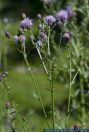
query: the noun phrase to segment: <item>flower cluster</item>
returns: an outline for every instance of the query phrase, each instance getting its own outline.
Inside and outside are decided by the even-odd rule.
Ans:
[[[47,40],[47,34],[49,34],[45,32],[47,32],[45,29],[45,28],[47,25],[52,27],[53,26],[57,24],[58,22],[65,23],[68,19],[69,17],[73,17],[75,14],[71,7],[69,6],[67,6],[65,10],[61,10],[55,14],[54,13],[54,17],[53,15],[44,16],[46,17],[42,18],[41,14],[38,14],[37,16],[40,21],[39,20],[38,30],[39,28],[39,33],[37,38],[36,39],[30,31],[30,40],[34,42],[40,42],[40,44],[41,46],[43,42]],[[25,16],[27,15],[23,13],[22,16],[23,19],[20,23],[20,27],[18,33],[14,36],[10,36],[12,35],[8,32],[5,32],[5,36],[10,39],[10,38],[14,39],[15,42],[20,43],[24,43],[26,40],[26,36],[24,35],[24,31],[26,31],[30,29],[31,32],[31,28],[33,24],[33,23],[32,19],[31,19]],[[65,32],[63,36],[64,39],[69,40],[71,37],[71,33],[69,32]],[[34,37],[34,41],[33,39]]]
[[[51,25],[56,22],[62,22],[63,23],[67,21],[68,19],[69,18],[75,16],[75,12],[72,10],[71,6],[67,6],[66,9],[63,9],[58,12],[53,16],[52,15],[46,16],[44,20],[46,24]]]

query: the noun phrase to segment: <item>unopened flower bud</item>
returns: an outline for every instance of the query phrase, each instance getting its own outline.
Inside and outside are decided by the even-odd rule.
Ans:
[[[41,14],[37,14],[37,18],[40,19],[42,18]]]
[[[39,30],[43,30],[43,28],[42,24],[39,24],[38,26]]]
[[[9,109],[11,106],[10,102],[7,102],[6,105],[6,109]]]
[[[26,14],[24,13],[22,13],[22,18],[25,19],[26,18]]]
[[[10,39],[11,38],[11,34],[9,32],[5,32],[5,36]]]
[[[41,31],[40,33],[39,31],[38,40],[42,40],[42,41],[46,40],[47,37],[45,33]]]
[[[65,32],[63,36],[63,38],[67,39],[65,40],[70,40],[71,36],[72,38],[72,33],[70,32]]]

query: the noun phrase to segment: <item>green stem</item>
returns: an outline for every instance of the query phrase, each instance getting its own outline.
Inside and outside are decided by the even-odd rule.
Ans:
[[[4,86],[4,84],[1,82],[1,85],[3,88],[8,98],[8,97],[10,102],[11,102],[12,106],[14,109],[16,113],[16,116],[18,119],[22,127],[23,127],[24,130],[24,132],[27,132],[26,128],[25,128],[24,124],[22,122],[20,119],[18,115],[17,110],[15,109],[13,101],[12,101],[9,91],[7,90],[8,87],[7,87],[7,85],[5,80],[5,86]],[[12,124],[15,130],[15,127],[14,124]],[[6,86],[6,87],[5,87]]]
[[[53,83],[53,79],[51,82],[51,94],[52,106],[52,116],[53,126],[53,130],[55,127],[55,118],[54,105],[54,90]]]
[[[25,48],[25,44],[23,44],[23,54],[24,60],[28,68],[28,72],[30,73],[32,80],[34,84],[35,90],[36,88],[37,95],[38,95],[41,106],[45,117],[45,119],[49,128],[50,128],[49,122],[48,121],[47,114],[46,114],[44,106],[39,92],[34,78],[29,64],[28,62],[26,53]]]
[[[44,62],[42,56],[38,47],[36,46],[37,51],[41,61],[43,65],[44,69],[46,73],[47,75],[48,73],[48,72]],[[35,37],[32,31],[30,29],[30,32],[34,39],[35,39]],[[33,40],[32,39],[32,44],[35,45]]]
[[[2,65],[2,52],[0,50],[0,72],[2,72],[2,67],[1,69]]]
[[[61,46],[62,36],[63,33],[61,31],[60,36],[59,47]]]
[[[45,70],[46,74],[48,74],[48,72],[44,62],[39,49],[37,48],[38,53],[41,61]]]
[[[71,82],[71,84],[72,86],[79,72],[77,71],[73,78]]]
[[[67,123],[70,115],[70,111],[71,99],[71,95],[72,85],[71,81],[72,83],[72,79],[71,68],[71,61],[70,50],[69,53],[69,60],[70,58],[69,67],[69,92],[68,103],[67,116],[65,126],[67,126]]]
[[[83,78],[80,74],[80,83],[81,95],[81,104],[82,106],[81,111],[82,119],[82,123],[85,123],[85,116],[86,118],[85,110],[85,106],[84,108],[85,103],[84,90],[83,82]]]
[[[48,47],[48,54],[50,57],[51,52],[50,54],[50,42],[49,44],[50,36],[50,25],[48,28],[48,41],[47,39]]]
[[[70,76],[69,87],[69,93],[68,106],[68,114],[70,111],[70,107],[71,95],[71,57],[70,59],[70,74],[69,72]]]
[[[4,70],[8,69],[7,68],[7,45],[4,50],[3,60]]]

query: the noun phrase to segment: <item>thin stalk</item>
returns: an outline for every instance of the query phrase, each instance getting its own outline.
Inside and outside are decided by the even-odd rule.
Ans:
[[[50,30],[50,32],[53,30],[56,25],[56,22]]]
[[[32,42],[32,44],[35,45],[36,48],[41,61],[43,65],[44,69],[47,75],[48,73],[48,72],[43,59],[39,49],[34,43],[33,39]],[[30,32],[34,39],[35,39],[35,37],[32,31],[30,29]]]
[[[81,111],[82,119],[82,123],[85,123],[85,119],[86,115],[85,112],[86,114],[85,109],[85,105],[84,107],[85,101],[84,90],[83,79],[83,78],[80,74],[80,84],[81,96],[81,104],[82,106]]]
[[[3,60],[4,70],[8,69],[7,68],[7,44],[4,50],[4,54],[3,57],[4,55]]]
[[[53,126],[53,130],[55,127],[55,118],[54,105],[54,90],[53,83],[53,79],[51,82],[51,94],[52,106],[52,116]]]
[[[72,86],[79,72],[77,71],[73,78],[71,82],[71,84]]]
[[[0,50],[0,73],[2,71],[1,66],[2,68],[2,59],[1,61],[2,57],[2,54]]]
[[[37,50],[41,61],[45,70],[46,74],[48,74],[48,72],[44,62],[39,49],[37,48],[36,47]]]
[[[69,82],[69,93],[68,106],[68,113],[70,113],[70,107],[71,95],[71,87],[72,89],[71,84],[71,74],[72,76],[71,71],[71,57],[70,59],[70,69],[69,73],[70,77]]]
[[[24,130],[24,132],[27,132],[26,128],[20,119],[17,112],[17,110],[15,109],[14,104],[11,98],[9,91],[7,90],[8,87],[7,87],[7,84],[4,86],[3,82],[1,82],[1,85],[3,88],[7,96],[9,98],[9,100],[11,102],[12,106],[14,109],[15,110],[16,116]],[[13,125],[13,127],[15,129],[15,127],[14,124],[12,124]],[[6,87],[5,86],[6,86]],[[7,87],[7,88],[6,88]]]
[[[61,46],[62,36],[62,31],[60,34],[59,46],[60,47]]]
[[[50,70],[49,74],[50,78],[49,80],[50,84],[51,88],[50,86],[51,96],[51,100],[52,104],[51,105],[52,119],[52,125],[54,130],[55,128],[55,110],[54,97],[54,84],[53,86],[54,82],[53,69],[53,65],[51,65],[51,57],[49,58],[50,66]]]
[[[69,53],[69,60],[70,58],[69,67],[69,91],[68,102],[67,115],[65,126],[66,126],[70,115],[70,109],[71,99],[71,95],[72,85],[71,81],[72,83],[72,79],[71,66],[71,60],[70,51],[68,51]],[[69,50],[69,49],[68,48],[68,50]]]
[[[23,54],[24,60],[28,68],[28,72],[30,73],[32,80],[34,84],[34,86],[36,90],[40,103],[45,117],[45,119],[49,128],[50,128],[50,126],[48,120],[47,115],[45,111],[45,110],[41,97],[38,89],[34,78],[29,64],[28,62],[26,53],[25,48],[25,44],[23,44]]]
[[[50,36],[50,25],[48,28],[48,37],[47,41],[48,45],[48,54],[50,57],[51,52],[50,54],[50,42],[49,44]]]

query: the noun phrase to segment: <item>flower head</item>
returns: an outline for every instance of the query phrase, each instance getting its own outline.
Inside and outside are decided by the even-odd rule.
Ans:
[[[19,36],[17,35],[14,36],[14,41],[17,42],[25,42],[26,40],[26,36],[22,35]]]
[[[19,38],[16,34],[14,37],[14,41],[17,42],[18,42]]]
[[[39,24],[38,27],[39,30],[43,30],[43,28],[42,24]]]
[[[40,33],[39,31],[38,40],[44,41],[45,39],[46,41],[46,37],[47,37],[45,33],[41,31]]]
[[[42,18],[41,14],[37,14],[37,18],[40,19]]]
[[[6,109],[9,109],[11,106],[10,102],[7,102],[6,105]]]
[[[26,14],[24,13],[22,13],[22,18],[25,19],[26,18]]]
[[[66,9],[67,12],[69,17],[72,17],[76,15],[74,11],[73,11],[71,6],[67,6]]]
[[[25,42],[26,40],[26,36],[22,35],[19,37],[22,42]]]
[[[65,40],[70,40],[70,39],[72,35],[72,33],[70,32],[65,32],[63,36],[63,38],[67,39]]]
[[[20,22],[20,24],[21,28],[26,29],[27,28],[28,29],[29,27],[30,29],[33,24],[31,19],[27,18],[26,18],[24,19]]]
[[[45,23],[49,25],[52,25],[56,20],[54,16],[50,15],[48,17],[47,15],[44,19]]]
[[[58,12],[55,17],[57,21],[65,22],[68,18],[68,14],[66,10],[62,10]]]
[[[11,34],[9,32],[5,32],[5,36],[10,39],[11,38]]]

